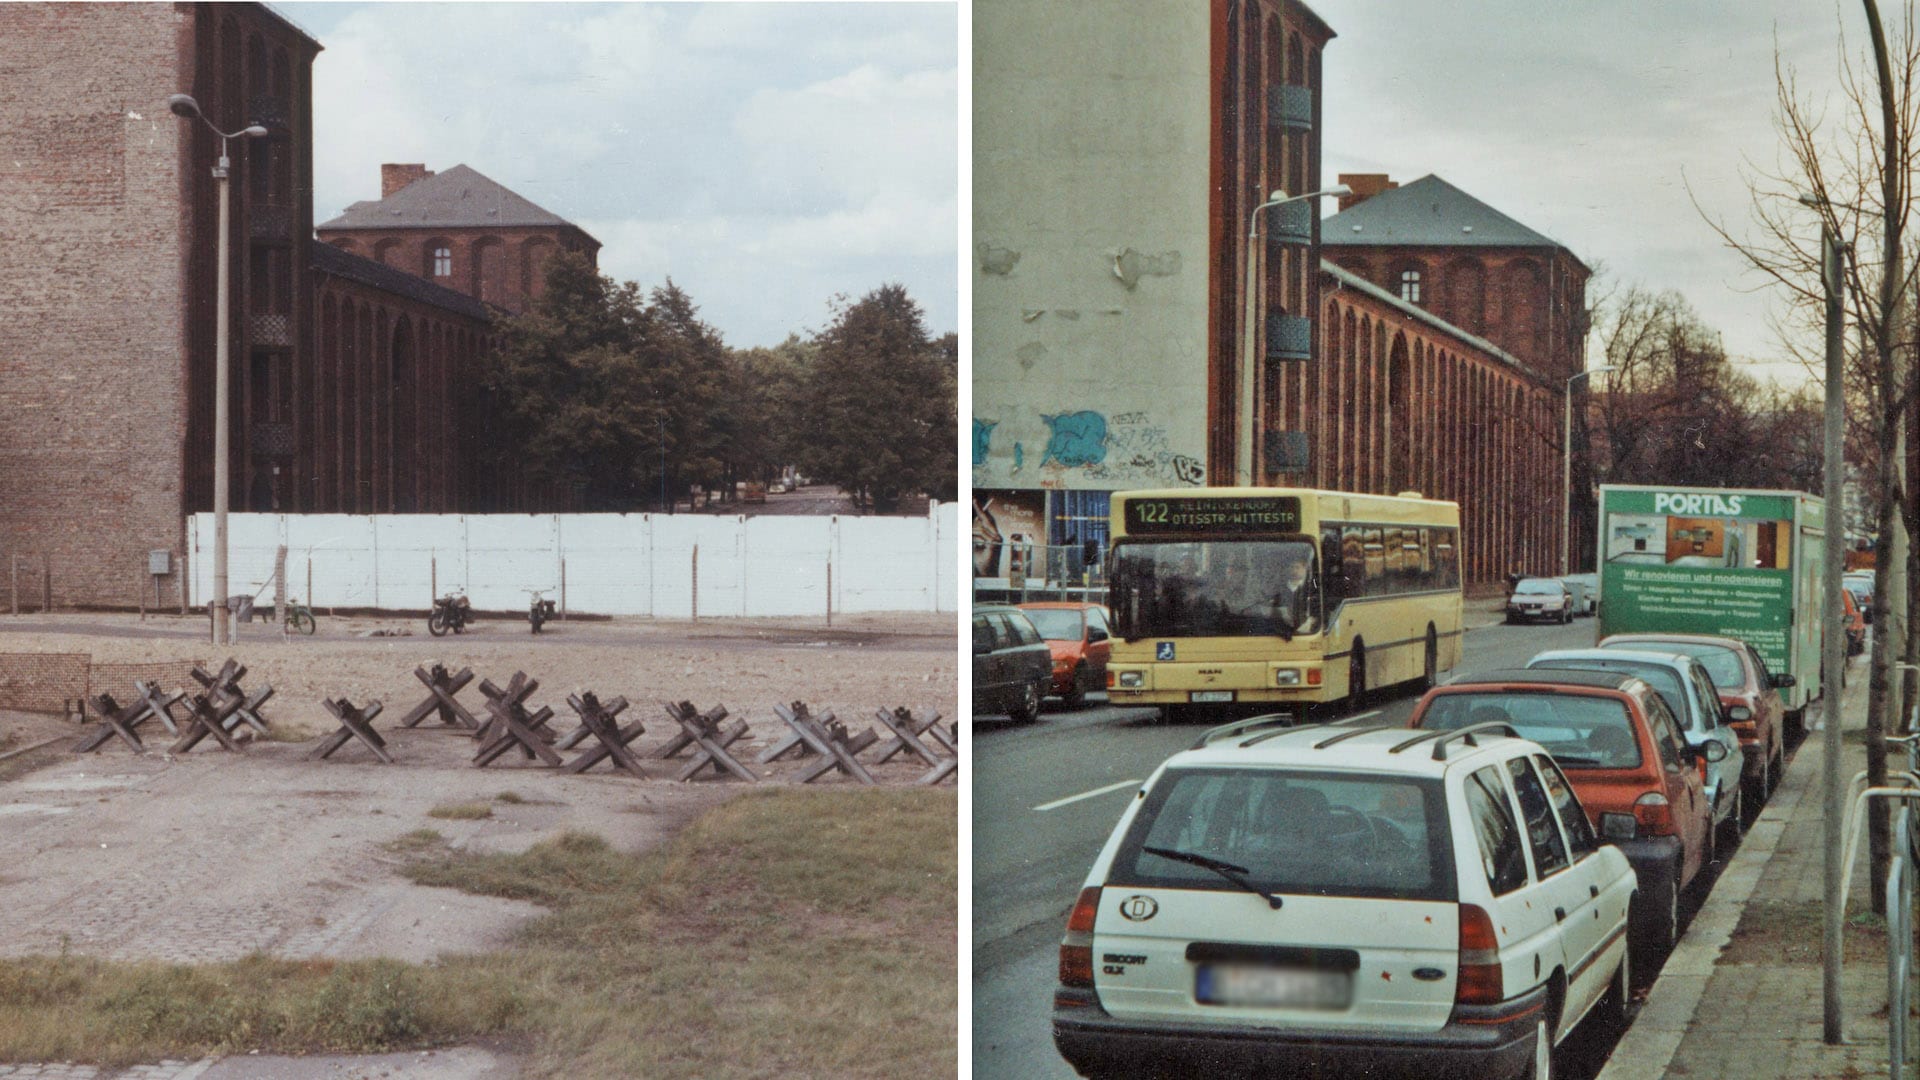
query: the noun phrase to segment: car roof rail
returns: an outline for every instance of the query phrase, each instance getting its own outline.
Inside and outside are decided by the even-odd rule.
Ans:
[[[1240,734],[1276,726],[1289,729],[1295,726],[1293,714],[1284,712],[1266,714],[1237,721],[1209,729],[1188,749],[1199,750],[1217,741],[1234,737]]]
[[[1353,726],[1315,744],[1313,749],[1323,749],[1337,744],[1347,739],[1377,731],[1393,729],[1400,725],[1386,723]]]
[[[1490,721],[1469,725],[1455,729],[1443,729],[1424,732],[1390,748],[1389,753],[1398,753],[1421,743],[1429,741],[1434,741],[1433,761],[1445,761],[1447,744],[1457,741],[1465,741],[1468,746],[1479,746],[1477,735],[1497,732],[1517,739],[1520,735],[1510,722]]]

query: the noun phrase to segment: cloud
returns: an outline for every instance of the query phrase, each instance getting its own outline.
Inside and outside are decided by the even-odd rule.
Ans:
[[[358,200],[377,198],[381,163],[419,162],[436,171],[465,163],[602,240],[602,270],[650,286],[672,273],[732,344],[768,344],[817,321],[828,297],[901,279],[927,309],[935,333],[957,327],[958,54],[956,4],[287,4],[282,7],[324,44],[314,72],[316,220],[325,221]]]

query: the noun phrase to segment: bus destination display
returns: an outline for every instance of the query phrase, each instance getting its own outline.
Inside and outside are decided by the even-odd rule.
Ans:
[[[1294,497],[1197,498],[1135,498],[1126,503],[1125,528],[1129,535],[1158,533],[1299,532],[1301,518],[1300,499]]]

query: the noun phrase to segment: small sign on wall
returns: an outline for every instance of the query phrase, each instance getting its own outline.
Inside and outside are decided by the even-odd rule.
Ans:
[[[1273,472],[1294,473],[1307,471],[1310,464],[1310,448],[1307,434],[1303,432],[1277,431],[1270,430],[1265,433],[1264,444],[1267,470]]]
[[[149,551],[149,574],[157,576],[166,575],[172,573],[171,562],[171,552],[167,550],[156,549]]]

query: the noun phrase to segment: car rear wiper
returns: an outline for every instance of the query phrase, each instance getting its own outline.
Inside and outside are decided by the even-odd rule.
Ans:
[[[1239,887],[1266,899],[1273,910],[1281,909],[1283,902],[1280,896],[1265,891],[1252,884],[1245,876],[1250,872],[1247,868],[1208,856],[1174,849],[1143,846],[1143,850],[1151,854],[1197,866],[1215,873]]]
[[[1603,764],[1599,758],[1575,756],[1555,753],[1551,755],[1558,764],[1579,766],[1598,766]]]

